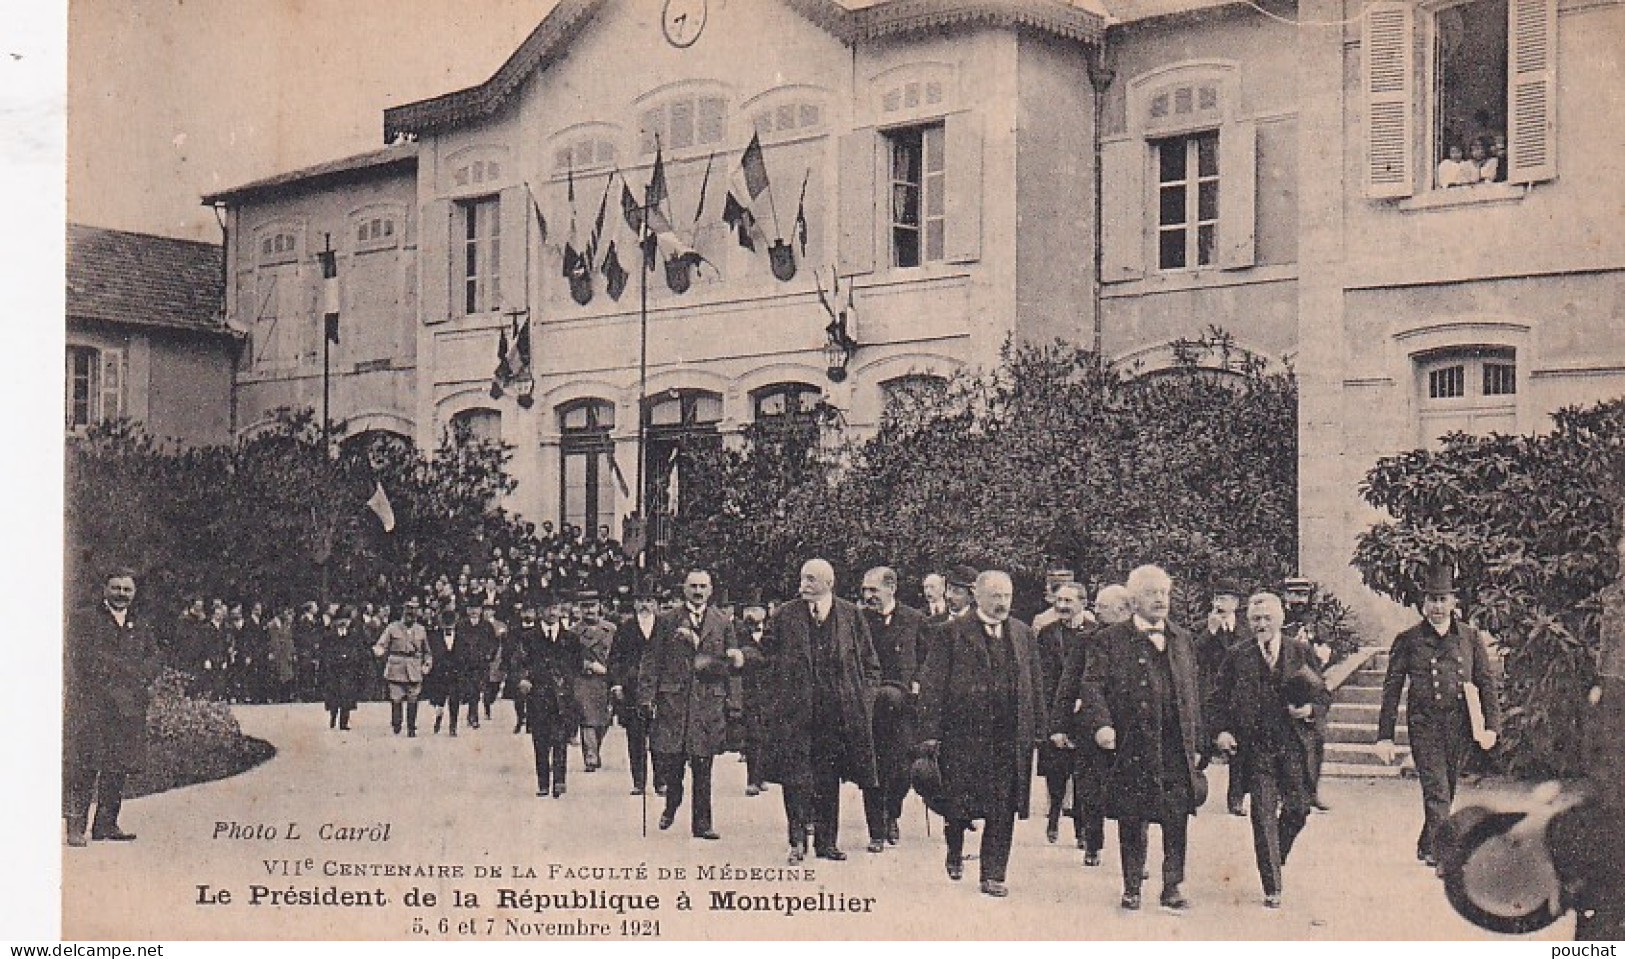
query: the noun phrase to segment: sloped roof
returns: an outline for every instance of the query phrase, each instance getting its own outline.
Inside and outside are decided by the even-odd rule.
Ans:
[[[1106,13],[1099,0],[843,0],[781,0],[799,14],[847,44],[889,36],[966,25],[1029,28],[1083,43],[1099,43],[1106,25]],[[452,128],[492,115],[528,77],[564,56],[573,40],[590,22],[604,0],[561,0],[491,78],[476,86],[385,110],[384,139],[393,140],[401,133],[415,134]]]
[[[1130,23],[1162,17],[1190,14],[1216,8],[1238,4],[1243,0],[1105,0],[1109,9],[1110,21],[1113,25]]]
[[[205,195],[200,199],[203,205],[212,206],[218,203],[234,203],[282,193],[295,186],[302,188],[341,180],[387,167],[396,166],[415,169],[417,157],[417,143],[401,142],[376,150],[314,165],[254,181],[219,192]]]
[[[67,227],[66,272],[66,317],[71,319],[226,334],[223,318],[222,247],[213,244],[69,223]]]

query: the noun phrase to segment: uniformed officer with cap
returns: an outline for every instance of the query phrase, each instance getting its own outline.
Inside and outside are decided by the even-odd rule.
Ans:
[[[1410,743],[1423,796],[1424,822],[1416,847],[1417,859],[1436,866],[1435,836],[1450,812],[1459,773],[1474,741],[1487,750],[1495,744],[1501,721],[1497,683],[1486,646],[1478,630],[1456,617],[1457,601],[1451,566],[1441,564],[1428,569],[1423,585],[1422,622],[1399,634],[1392,643],[1383,689],[1376,748],[1383,761],[1392,763],[1397,715],[1401,695],[1408,682],[1407,719]]]

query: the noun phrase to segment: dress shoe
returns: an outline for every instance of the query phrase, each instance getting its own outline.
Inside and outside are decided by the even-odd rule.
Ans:
[[[523,727],[522,724],[516,724],[513,729],[513,733],[516,734],[520,733]]]
[[[805,845],[796,845],[792,844],[789,849],[786,862],[790,865],[797,865],[803,863],[806,853]]]
[[[836,847],[831,846],[817,849],[816,853],[817,858],[835,861],[843,861],[848,858],[845,852]]]
[[[661,830],[668,830],[672,825],[674,821],[674,814],[669,811],[665,811],[660,816],[658,822],[658,828]]]
[[[408,738],[414,738],[417,736],[417,732],[415,728],[408,730],[407,734]]]
[[[1330,812],[1332,807],[1318,797],[1311,801],[1312,806],[1316,811],[1323,812]]]
[[[433,727],[433,733],[437,734],[441,731],[443,720],[442,716],[437,715],[434,720]]]
[[[137,839],[136,834],[125,832],[116,828],[108,831],[93,831],[91,837],[95,841],[131,842]]]
[[[536,796],[540,798],[546,798],[550,796],[550,791],[545,787],[537,789]]]
[[[760,795],[761,791],[760,787],[753,783],[747,785],[745,792],[746,797],[754,797]]]
[[[962,855],[951,852],[946,856],[945,866],[948,877],[954,881],[958,881],[962,879],[963,873],[963,859]]]
[[[1084,866],[1089,867],[1098,867],[1102,861],[1099,852],[1087,851],[1083,861]]]
[[[635,796],[642,796],[646,793],[644,787],[638,786],[634,786],[630,791],[630,795]]]
[[[657,784],[654,789],[656,796],[664,796],[666,791],[665,786],[661,784]]]
[[[1282,895],[1278,892],[1265,894],[1263,902],[1264,908],[1275,909],[1279,909],[1282,905]]]
[[[1142,898],[1140,892],[1135,891],[1133,892],[1126,892],[1121,896],[1119,905],[1121,909],[1129,911],[1137,911],[1141,909],[1142,903]]]
[[[1173,911],[1183,911],[1189,907],[1189,901],[1176,884],[1164,887],[1159,898],[1159,903],[1162,908]]]
[[[900,840],[900,827],[897,819],[893,819],[888,822],[886,836],[886,843],[894,846],[899,844]]]
[[[452,737],[458,737],[458,728],[454,725],[449,728],[449,735]]]
[[[83,829],[70,829],[67,834],[66,839],[67,845],[73,847],[84,847],[88,845],[89,841]]]
[[[985,879],[980,882],[980,892],[985,895],[997,898],[1008,897],[1008,890],[1005,884],[1001,881]]]
[[[693,833],[694,838],[705,840],[720,840],[720,835],[712,829],[706,829],[695,831]]]
[[[554,798],[560,798],[566,793],[566,786],[563,784],[557,784],[552,787],[552,794]]]
[[[480,721],[476,718],[471,718],[469,722],[469,727],[476,730],[480,728]]]
[[[868,843],[866,849],[868,853],[875,854],[883,853],[886,847],[883,839],[871,839]]]
[[[1244,807],[1240,804],[1230,804],[1228,807],[1229,814],[1238,817],[1243,817],[1247,815]]]
[[[1059,834],[1057,824],[1051,823],[1046,826],[1045,835],[1046,840],[1049,844],[1053,844],[1057,843]]]
[[[339,724],[339,729],[342,731],[349,731],[351,728],[349,724],[347,722]]]
[[[394,735],[400,735],[402,731],[399,726],[393,726],[392,731]]]

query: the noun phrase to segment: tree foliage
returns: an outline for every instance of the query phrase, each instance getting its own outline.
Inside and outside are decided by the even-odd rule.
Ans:
[[[329,596],[336,600],[393,599],[432,576],[489,553],[488,544],[513,535],[513,522],[499,504],[514,485],[504,470],[511,451],[498,443],[448,435],[434,456],[426,456],[397,435],[368,433],[348,439],[331,456],[310,411],[280,411],[270,426],[232,445],[167,450],[127,421],[98,427],[67,445],[66,520],[70,586],[79,597],[95,595],[97,577],[111,564],[136,568],[146,597],[169,609],[183,596],[199,595],[282,604]],[[378,484],[385,489],[398,523],[388,534],[366,504]]]
[[[1625,502],[1625,399],[1556,412],[1552,432],[1538,436],[1447,436],[1438,450],[1415,450],[1378,461],[1360,488],[1364,499],[1390,516],[1360,536],[1353,561],[1369,587],[1402,603],[1417,604],[1424,570],[1434,562],[1453,561],[1458,567],[1464,608],[1472,620],[1495,636],[1505,653],[1506,756],[1511,769],[1531,776],[1576,773],[1584,697],[1594,681],[1600,632],[1597,594],[1620,574],[1615,546],[1621,534],[1620,508]]]
[[[875,434],[860,442],[810,443],[759,431],[722,459],[714,478],[720,509],[679,522],[678,542],[695,555],[715,557],[725,582],[782,596],[793,590],[798,562],[816,554],[831,559],[849,586],[870,565],[894,565],[915,585],[922,573],[960,563],[1012,571],[1027,613],[1033,611],[1045,570],[1059,562],[1090,583],[1120,582],[1133,566],[1154,561],[1173,573],[1188,615],[1216,581],[1229,578],[1256,588],[1277,587],[1296,570],[1296,382],[1291,372],[1269,372],[1216,329],[1203,339],[1180,344],[1175,369],[1141,377],[1067,344],[1006,345],[997,369],[961,371],[942,391],[917,394],[887,410]],[[1343,652],[1355,642],[1346,617],[1338,617]]]

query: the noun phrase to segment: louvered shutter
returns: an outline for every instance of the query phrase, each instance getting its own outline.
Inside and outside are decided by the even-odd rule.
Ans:
[[[530,226],[534,219],[527,204],[526,192],[523,186],[515,186],[500,191],[498,203],[498,231],[492,246],[492,255],[497,258],[495,273],[499,284],[491,303],[493,309],[503,310],[525,309],[529,304],[529,291],[525,289],[526,273],[526,261],[530,254]],[[611,225],[606,212],[606,223]]]
[[[972,262],[979,259],[982,226],[983,174],[983,141],[980,117],[972,112],[950,116],[945,122],[945,156],[946,178],[945,217],[945,261],[952,263]]]
[[[1511,183],[1530,183],[1554,178],[1556,174],[1555,137],[1557,31],[1557,0],[1508,0],[1508,158],[1507,181]]]
[[[1255,262],[1256,184],[1257,131],[1255,122],[1245,121],[1228,124],[1221,129],[1219,140],[1220,163],[1219,168],[1220,186],[1218,234],[1220,267],[1224,269],[1239,269],[1253,266]]]
[[[1380,0],[1367,6],[1362,51],[1362,80],[1365,98],[1366,168],[1365,180],[1366,196],[1374,198],[1408,197],[1413,193],[1414,107],[1415,80],[1412,60],[1413,12],[1409,3]]]
[[[875,269],[874,219],[876,203],[875,192],[875,155],[877,136],[873,131],[858,131],[841,137],[838,148],[840,168],[839,195],[840,224],[838,257],[839,269],[844,274],[870,273]]]
[[[1102,199],[1102,283],[1139,279],[1144,273],[1146,234],[1149,215],[1143,182],[1147,149],[1145,142],[1137,139],[1103,142],[1101,149],[1103,194]]]
[[[107,349],[100,352],[99,413],[99,421],[106,422],[122,416],[124,411],[124,379],[123,350]]]
[[[421,309],[424,322],[431,324],[446,321],[453,314],[452,295],[454,287],[452,280],[454,265],[452,256],[451,229],[453,204],[446,200],[432,200],[424,206],[420,222],[418,250],[421,275]]]

